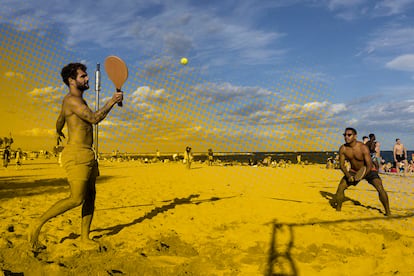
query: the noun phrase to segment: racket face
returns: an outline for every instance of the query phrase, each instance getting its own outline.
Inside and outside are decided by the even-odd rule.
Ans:
[[[109,79],[114,83],[115,87],[117,90],[121,90],[122,85],[124,84],[128,77],[128,69],[124,61],[120,58],[116,56],[108,56],[105,60],[104,64],[105,70],[107,74]]]
[[[355,180],[359,181],[360,180],[361,180],[363,176],[364,176],[366,171],[366,167],[365,166],[363,167],[357,171],[357,173],[355,175]]]

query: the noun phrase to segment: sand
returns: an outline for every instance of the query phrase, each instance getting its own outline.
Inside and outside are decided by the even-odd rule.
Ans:
[[[413,197],[414,177],[382,176],[394,217],[385,217],[375,189],[364,181],[346,191],[347,200],[343,205],[343,212],[337,212],[329,205],[329,199],[335,191],[342,174],[339,170],[326,170],[323,165],[292,165],[286,168],[235,166],[209,166],[196,162],[189,171],[181,163],[166,163],[144,164],[137,161],[123,162],[100,161],[101,174],[97,183],[96,211],[92,226],[91,236],[101,244],[100,249],[82,250],[79,245],[80,221],[80,206],[49,221],[42,229],[39,240],[48,247],[45,251],[38,253],[30,252],[26,236],[30,222],[58,200],[67,196],[69,192],[64,170],[53,160],[39,159],[26,162],[18,171],[14,166],[0,170],[0,269],[4,274],[19,273],[26,275],[414,275],[414,201]]]

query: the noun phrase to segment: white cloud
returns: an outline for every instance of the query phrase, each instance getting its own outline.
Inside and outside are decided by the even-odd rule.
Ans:
[[[9,71],[4,73],[5,77],[10,78],[18,78],[23,80],[24,79],[24,75],[18,72],[15,72]]]
[[[339,104],[330,104],[330,109],[333,114],[336,114],[344,112],[348,110],[347,106],[345,104],[341,103]]]
[[[414,1],[412,0],[385,0],[381,1],[378,1],[374,7],[374,11],[378,14],[380,15],[389,16],[406,12],[408,9],[414,5]]]
[[[349,21],[367,17],[371,18],[382,17],[386,17],[408,13],[413,6],[414,2],[413,0],[384,0],[380,1],[360,0],[326,0],[322,1],[318,0],[311,1],[311,3],[318,6],[324,6],[333,13],[339,18]]]
[[[54,137],[56,134],[56,130],[52,129],[32,128],[34,129],[25,130],[20,132],[20,135],[24,136],[41,137]]]
[[[392,25],[383,28],[379,28],[376,32],[373,33],[365,48],[367,53],[379,52],[381,54],[393,53],[394,54],[400,54],[406,52],[411,52],[414,47],[414,27],[408,26],[404,26]]]
[[[207,63],[215,64],[216,60],[227,63],[251,63],[255,64],[268,63],[278,59],[285,54],[284,49],[277,44],[285,34],[274,30],[264,31],[249,23],[248,16],[243,20],[237,20],[228,12],[224,14],[220,11],[208,8],[199,3],[188,3],[172,1],[137,1],[128,0],[117,3],[112,1],[84,2],[80,6],[67,2],[63,2],[58,5],[51,5],[45,0],[43,5],[37,3],[26,1],[17,7],[4,11],[4,18],[16,18],[11,20],[19,29],[24,29],[21,22],[29,22],[33,29],[45,28],[49,25],[60,26],[66,40],[64,44],[71,48],[76,47],[84,43],[91,43],[91,33],[93,42],[105,49],[113,48],[118,49],[122,48],[135,52],[138,48],[140,53],[147,54],[164,52],[177,56],[191,55],[200,58]],[[2,6],[12,5],[12,0],[5,0]],[[229,11],[239,7],[233,3],[229,2],[232,7]],[[217,56],[220,52],[221,59],[211,58]],[[250,5],[243,8],[248,11]],[[258,12],[256,8],[249,12]]]
[[[168,96],[164,89],[154,89],[148,86],[141,86],[136,89],[132,94],[133,100],[132,100],[135,104],[135,102],[145,100],[152,101],[154,100],[164,102],[168,97]]]
[[[414,54],[405,54],[407,55],[402,55],[397,57],[390,61],[386,64],[386,67],[392,69],[404,71],[414,72]]]
[[[65,86],[57,87],[47,86],[49,87],[37,88],[33,89],[33,90],[28,92],[29,95],[35,99],[53,107],[58,106],[61,104],[61,100],[63,99],[64,93],[62,92],[65,88],[63,87]]]
[[[277,93],[271,91],[260,87],[240,86],[234,85],[228,82],[218,83],[211,83],[206,83],[197,85],[194,89],[198,96],[203,98],[206,102],[214,104],[216,103],[233,102],[237,100],[245,102],[246,104],[253,99],[257,99],[269,96],[276,95]]]

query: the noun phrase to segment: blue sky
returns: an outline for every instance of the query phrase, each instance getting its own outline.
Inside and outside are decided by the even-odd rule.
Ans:
[[[382,143],[384,150],[391,150],[397,136],[411,150],[414,146],[414,0],[377,1],[355,0],[295,1],[152,1],[23,1],[3,0],[0,11],[0,25],[33,33],[39,36],[52,36],[59,49],[63,63],[77,60],[87,63],[91,77],[95,64],[111,54],[120,55],[127,63],[132,73],[143,68],[148,71],[158,63],[171,64],[183,57],[188,57],[190,63],[184,68],[172,65],[177,70],[188,70],[181,73],[182,78],[192,83],[191,87],[204,87],[176,98],[164,87],[152,86],[139,78],[134,82],[130,79],[126,86],[130,98],[125,99],[137,105],[133,108],[123,110],[130,115],[126,119],[119,112],[108,118],[108,125],[128,125],[135,128],[134,119],[147,120],[147,131],[155,136],[136,141],[145,152],[158,148],[167,151],[178,151],[188,143],[196,144],[200,150],[206,150],[212,142],[206,138],[201,142],[196,138],[214,136],[217,149],[222,151],[289,150],[286,142],[279,149],[274,140],[307,137],[303,143],[291,144],[290,150],[335,149],[343,142],[342,131],[347,126],[356,127],[360,137],[373,132]],[[152,111],[165,109],[176,103],[201,109],[201,113],[184,113],[175,117],[157,117]],[[305,124],[292,126],[298,113],[307,118]],[[317,146],[306,147],[313,135],[319,136]],[[47,87],[62,87],[58,76]],[[312,125],[316,113],[321,125]],[[120,150],[135,151],[131,145]],[[227,140],[217,141],[224,132]],[[238,145],[228,146],[229,141],[236,141]],[[46,91],[46,87],[36,87],[37,91]],[[134,112],[146,115],[135,118]],[[54,130],[41,132],[49,135]],[[308,88],[299,92],[299,86]],[[196,105],[192,94],[199,100]],[[142,132],[144,125],[137,128]]]

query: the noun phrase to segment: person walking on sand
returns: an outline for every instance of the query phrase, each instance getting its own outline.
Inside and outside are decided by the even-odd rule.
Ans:
[[[186,165],[187,169],[190,169],[191,167],[191,165],[193,158],[191,151],[191,147],[187,146],[185,151],[184,154],[184,160],[183,160]]]
[[[6,146],[6,147],[3,152],[3,167],[6,168],[7,168],[10,161],[11,152],[10,151],[10,146]]]
[[[407,155],[407,151],[404,145],[402,144],[400,139],[398,138],[397,137],[396,142],[393,148],[393,154],[395,163],[397,168],[397,172],[399,172],[398,167],[399,169],[399,163],[403,163],[404,167],[404,175],[408,174],[407,173],[408,168]]]
[[[213,151],[210,147],[208,150],[208,165],[211,166],[213,165],[213,161],[214,157]]]
[[[62,164],[67,173],[67,177],[70,187],[70,196],[59,201],[49,208],[41,217],[37,218],[30,228],[29,233],[29,241],[33,251],[36,251],[47,248],[38,242],[38,237],[42,227],[48,220],[82,204],[81,241],[82,248],[97,248],[99,244],[89,238],[89,233],[94,211],[95,196],[96,192],[95,185],[96,178],[99,174],[98,165],[95,153],[92,148],[93,138],[93,129],[92,125],[101,122],[107,115],[115,104],[123,100],[123,92],[115,92],[110,100],[101,108],[94,112],[89,108],[83,97],[84,92],[89,88],[89,78],[86,72],[86,66],[80,63],[71,63],[62,68],[61,75],[64,83],[68,86],[69,90],[68,94],[64,97],[59,116],[56,123],[57,139],[58,143],[65,137],[62,130],[66,122],[68,130],[68,137],[67,144],[62,153]]]
[[[379,164],[377,160],[377,145],[378,141],[376,141],[376,137],[375,134],[371,133],[370,135],[369,133],[369,139],[365,144],[368,146],[371,158],[372,158],[373,163],[377,170],[379,168]]]
[[[15,157],[16,169],[20,167],[21,167],[22,152],[20,148],[18,148],[15,154]]]
[[[369,149],[361,142],[357,141],[357,131],[353,128],[349,127],[345,129],[344,136],[345,144],[342,145],[339,150],[339,156],[340,168],[344,174],[344,176],[341,180],[338,186],[334,200],[332,202],[337,211],[341,211],[342,204],[344,200],[344,191],[350,186],[356,186],[359,181],[354,178],[356,172],[364,166],[366,166],[366,170],[365,175],[360,179],[365,179],[373,186],[374,186],[378,193],[380,202],[381,202],[385,210],[385,215],[387,216],[391,215],[387,192],[383,189],[382,181],[376,169],[370,156]],[[346,168],[345,163],[346,159],[350,163],[351,167],[349,171]]]

